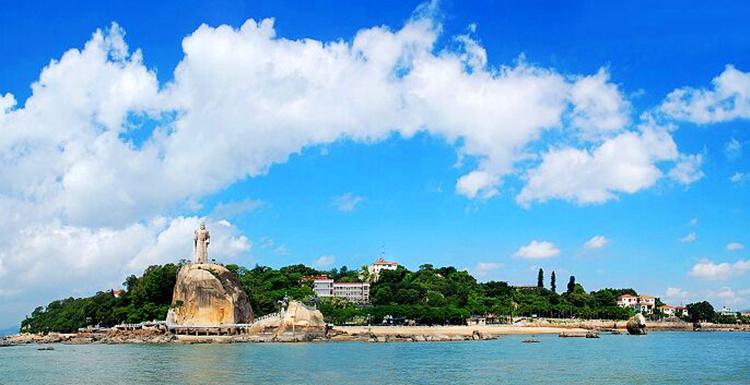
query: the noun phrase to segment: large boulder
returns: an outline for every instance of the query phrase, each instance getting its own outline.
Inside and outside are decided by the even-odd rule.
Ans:
[[[281,317],[281,325],[285,327],[325,327],[326,325],[323,315],[320,311],[311,307],[305,305],[297,301],[290,301],[286,310]]]
[[[629,319],[626,325],[626,328],[629,334],[634,335],[647,335],[646,328],[646,318],[641,314],[639,313]]]
[[[225,324],[253,323],[253,313],[247,295],[228,269],[220,265],[214,264],[190,264],[182,267],[179,271],[173,293],[172,307],[167,317],[167,322],[178,325],[205,326],[213,326]]]

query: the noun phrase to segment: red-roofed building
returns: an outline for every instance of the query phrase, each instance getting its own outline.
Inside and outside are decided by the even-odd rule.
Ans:
[[[377,281],[380,274],[383,270],[395,270],[398,268],[399,264],[393,261],[385,261],[383,257],[385,253],[384,247],[380,256],[373,264],[368,267],[368,271],[372,277],[373,282]]]
[[[114,296],[114,297],[119,298],[121,296],[122,292],[122,290],[112,290],[112,292]]]
[[[617,298],[617,305],[623,307],[629,307],[633,308],[637,312],[646,313],[650,313],[654,311],[655,305],[655,297],[644,294],[639,296],[635,296],[630,294],[626,294]]]

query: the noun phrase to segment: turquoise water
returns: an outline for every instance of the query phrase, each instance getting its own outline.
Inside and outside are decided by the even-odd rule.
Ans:
[[[599,339],[566,339],[551,335],[536,336],[540,344],[525,344],[520,342],[530,336],[506,336],[494,341],[377,344],[356,342],[285,344],[178,345],[143,346],[139,345],[55,345],[55,351],[38,351],[36,345],[0,348],[0,384],[271,384],[512,384],[750,384],[750,333],[718,333],[662,332],[644,336],[604,335]]]

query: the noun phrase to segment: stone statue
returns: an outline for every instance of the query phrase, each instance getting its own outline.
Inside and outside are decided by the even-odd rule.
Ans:
[[[206,229],[205,222],[202,222],[199,229],[195,230],[194,236],[195,258],[195,263],[202,264],[208,263],[208,253],[207,249],[210,242],[210,235],[208,230]]]

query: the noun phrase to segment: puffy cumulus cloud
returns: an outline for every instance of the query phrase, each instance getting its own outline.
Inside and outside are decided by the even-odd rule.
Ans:
[[[731,251],[736,251],[744,249],[744,245],[740,243],[736,242],[733,242],[726,245],[726,250]]]
[[[661,112],[675,119],[701,124],[707,124],[727,121],[737,119],[750,119],[750,74],[739,70],[731,65],[727,65],[724,71],[712,81],[713,89],[698,89],[687,87],[678,89],[670,93],[664,102],[659,108]]]
[[[325,256],[321,256],[314,261],[313,260],[312,266],[320,268],[332,266],[335,261],[335,257],[333,256],[323,255]]]
[[[734,263],[723,262],[718,264],[708,260],[702,260],[693,266],[691,270],[688,272],[688,276],[696,279],[713,281],[718,280],[727,280],[733,277],[745,275],[743,274],[750,270],[750,261],[743,260],[739,260]]]
[[[541,241],[533,240],[527,245],[522,246],[514,253],[514,257],[528,259],[539,259],[550,258],[556,256],[560,253],[560,249],[556,247],[553,243],[546,241]]]
[[[158,224],[163,213],[198,209],[201,199],[245,178],[260,175],[307,147],[345,139],[367,144],[396,134],[407,138],[422,130],[454,145],[460,157],[471,157],[474,167],[456,181],[455,192],[477,200],[497,196],[507,175],[518,173],[528,159],[537,159],[534,148],[547,146],[546,136],[594,148],[558,148],[554,141],[539,167],[531,171],[520,202],[557,198],[583,202],[599,202],[648,187],[662,175],[654,162],[677,160],[679,155],[667,130],[626,128],[630,107],[604,69],[593,75],[564,74],[519,60],[510,66],[490,66],[486,51],[472,33],[455,38],[456,48],[436,47],[442,26],[434,19],[435,4],[424,5],[400,28],[377,27],[361,29],[354,37],[327,42],[310,39],[292,40],[277,36],[273,19],[249,20],[240,27],[202,25],[181,42],[184,54],[169,83],[160,84],[155,73],[145,65],[142,52],[128,48],[123,30],[115,24],[103,31],[96,31],[83,47],[69,50],[42,70],[29,98],[20,104],[10,92],[0,96],[0,215],[7,220],[0,237],[16,255],[0,257],[4,277],[29,275],[28,288],[45,279],[44,271],[24,268],[35,263],[34,257],[52,251],[52,244],[71,242],[65,251],[83,247],[87,252],[53,261],[60,270],[98,264],[92,260],[128,262],[130,268],[159,259],[166,250],[147,241],[167,230]],[[576,165],[591,182],[561,179],[561,189],[551,185],[549,172],[561,168],[560,162]],[[227,219],[253,207],[252,201],[219,205],[215,213]],[[251,246],[236,236],[226,249],[240,251]],[[596,184],[606,166],[618,177],[603,176],[606,183]],[[28,256],[24,263],[17,262],[18,255]],[[118,243],[129,236],[132,242]]]
[[[590,239],[584,244],[584,248],[589,249],[598,249],[602,248],[608,244],[609,244],[610,240],[604,236],[600,235],[596,235]]]
[[[629,123],[630,104],[623,96],[616,85],[609,82],[609,73],[601,68],[596,75],[584,77],[575,82],[571,90],[571,99],[574,105],[571,117],[571,125],[580,130],[583,138],[587,140],[596,140],[624,129]]]
[[[145,266],[171,262],[175,263],[181,259],[192,259],[193,247],[193,232],[199,225],[201,217],[180,217],[172,218],[158,217],[150,221],[133,224],[117,230],[105,228],[96,229],[67,225],[56,222],[44,225],[31,225],[18,232],[13,239],[1,237],[0,266],[14,274],[5,274],[0,282],[0,290],[24,295],[24,299],[31,301],[49,299],[50,292],[54,292],[54,296],[68,295],[83,289],[94,291],[118,286],[127,275],[140,274]],[[251,243],[236,227],[225,221],[217,222],[209,221],[207,225],[212,236],[209,254],[212,258],[231,260],[250,251]]]
[[[493,271],[497,270],[503,267],[503,264],[494,262],[481,262],[481,261],[476,264],[474,268],[471,269],[472,274],[478,277],[483,277],[487,275]]]
[[[355,194],[350,192],[333,198],[331,204],[336,210],[343,212],[350,212],[354,210],[364,199],[364,198]]]
[[[605,141],[600,145],[592,149],[582,149],[567,147],[553,149],[543,155],[541,163],[536,167],[528,171],[527,183],[515,199],[519,204],[527,206],[534,201],[544,202],[550,199],[562,199],[575,202],[581,205],[602,203],[616,198],[618,193],[633,193],[654,185],[664,174],[657,166],[657,162],[677,159],[679,155],[676,145],[667,129],[648,124],[640,126],[638,132],[625,132]]]
[[[490,173],[482,171],[473,171],[468,174],[463,176],[457,181],[456,188],[457,192],[471,199],[477,198],[488,199],[498,194],[500,192],[495,187],[499,182],[499,177]]]

